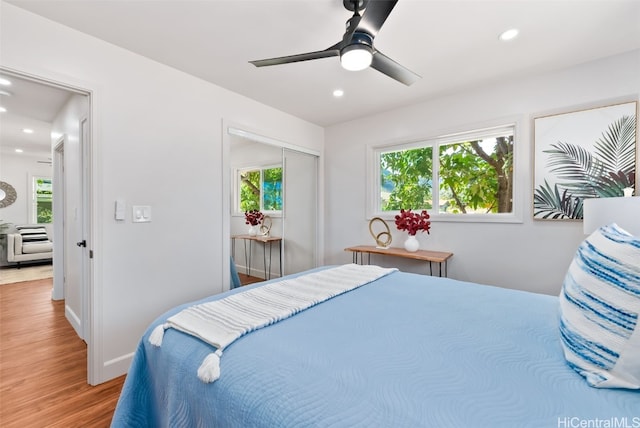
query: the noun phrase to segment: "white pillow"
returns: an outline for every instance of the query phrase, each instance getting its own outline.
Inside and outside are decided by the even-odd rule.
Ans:
[[[640,260],[640,238],[635,237],[614,224],[599,228],[581,244],[567,272],[560,295],[560,334],[566,360],[570,366],[584,377],[591,386],[602,388],[619,388],[640,389]]]

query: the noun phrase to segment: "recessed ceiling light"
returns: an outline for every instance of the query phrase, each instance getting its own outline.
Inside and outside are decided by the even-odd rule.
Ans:
[[[337,89],[333,91],[333,96],[336,97],[342,97],[344,95],[344,91],[341,89]]]
[[[0,85],[5,86],[10,86],[12,82],[5,78],[0,78]]]
[[[14,152],[19,153],[23,153],[23,149],[18,149],[20,148],[14,150],[16,151]]]
[[[3,107],[0,106],[0,112],[4,113],[5,111],[6,113],[7,109]]]
[[[33,134],[34,132],[34,130],[33,129],[25,128],[21,130],[23,131],[23,132],[27,134]]]
[[[507,30],[500,34],[499,39],[503,41],[508,41],[513,39],[518,36],[519,32],[519,30],[514,28]]]

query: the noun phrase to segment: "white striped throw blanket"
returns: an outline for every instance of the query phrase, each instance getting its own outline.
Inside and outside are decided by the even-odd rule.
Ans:
[[[196,337],[217,348],[215,352],[208,355],[198,369],[198,376],[203,382],[210,383],[218,379],[220,375],[220,358],[224,349],[240,337],[250,332],[273,324],[329,299],[364,285],[397,270],[393,268],[383,268],[372,265],[347,264],[290,278],[228,296],[222,299],[192,306],[168,318],[166,322],[156,327],[148,338],[151,345],[161,346],[164,332],[168,328],[173,328]]]

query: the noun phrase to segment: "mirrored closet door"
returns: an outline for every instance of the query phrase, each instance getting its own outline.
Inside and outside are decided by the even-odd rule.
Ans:
[[[241,136],[230,131],[230,199],[231,213],[230,217],[231,255],[239,273],[262,279],[273,278],[310,269],[317,265],[318,227],[318,155],[279,145],[277,141],[241,131]],[[267,217],[263,228],[254,239],[248,238],[250,225],[246,224],[245,211],[257,210]],[[259,239],[263,234],[270,239]]]
[[[317,193],[318,185],[317,181],[318,173],[317,169],[318,157],[313,155],[284,148],[283,152],[284,200],[284,232],[286,239],[284,243],[284,258],[285,274],[299,272],[316,267],[318,203],[318,197]]]

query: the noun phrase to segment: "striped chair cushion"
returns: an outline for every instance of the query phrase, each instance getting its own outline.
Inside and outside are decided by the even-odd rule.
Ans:
[[[23,242],[29,242],[48,241],[49,239],[45,228],[32,225],[28,226],[16,226],[16,228],[22,237]]]
[[[584,377],[591,386],[602,388],[621,388],[640,389],[640,326],[638,320],[640,309],[640,238],[634,237],[614,223],[596,231],[581,244],[567,272],[560,295],[560,334],[566,360],[570,366]]]

